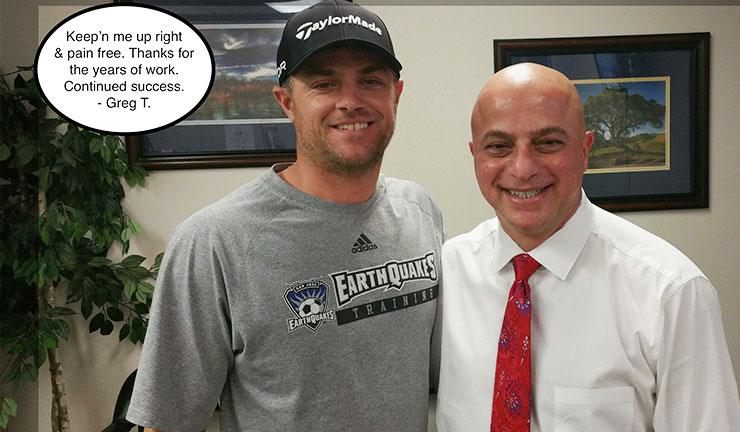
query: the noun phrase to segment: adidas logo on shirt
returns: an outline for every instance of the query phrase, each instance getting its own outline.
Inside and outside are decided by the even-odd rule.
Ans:
[[[352,253],[358,253],[372,250],[377,249],[377,245],[372,242],[363,232],[357,239],[353,246],[351,250]]]

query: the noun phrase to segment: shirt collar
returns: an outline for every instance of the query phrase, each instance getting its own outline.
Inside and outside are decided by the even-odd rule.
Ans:
[[[594,215],[592,205],[582,190],[582,198],[578,209],[562,228],[536,248],[529,252],[530,256],[537,260],[541,265],[561,279],[565,280],[580,254],[592,230]],[[510,262],[513,257],[524,252],[499,225],[494,235],[493,268],[498,272]]]

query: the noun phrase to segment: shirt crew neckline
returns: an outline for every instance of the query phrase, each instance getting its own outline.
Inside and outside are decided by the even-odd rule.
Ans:
[[[336,214],[360,214],[371,208],[380,198],[385,190],[385,177],[380,173],[376,186],[376,190],[370,198],[360,203],[350,204],[338,203],[319,198],[296,189],[280,177],[278,173],[292,165],[289,163],[274,164],[265,176],[266,183],[270,186],[271,190],[285,198],[306,207],[325,212]]]
[[[594,218],[593,208],[583,189],[581,202],[577,210],[561,229],[556,232],[544,242],[528,253],[544,267],[562,280],[566,279],[583,249],[593,228]],[[502,270],[511,260],[515,256],[524,252],[503,229],[499,223],[495,232],[493,256],[494,258],[493,267],[497,272]]]

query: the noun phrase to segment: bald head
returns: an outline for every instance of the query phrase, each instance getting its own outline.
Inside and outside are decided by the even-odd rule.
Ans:
[[[486,120],[491,111],[505,112],[515,105],[529,104],[538,105],[545,104],[567,109],[562,113],[579,124],[581,131],[585,133],[585,122],[579,97],[576,88],[565,75],[554,69],[534,63],[521,63],[504,68],[495,74],[486,82],[479,95],[475,104],[471,120],[471,127],[473,131],[473,140],[476,141],[476,131]]]

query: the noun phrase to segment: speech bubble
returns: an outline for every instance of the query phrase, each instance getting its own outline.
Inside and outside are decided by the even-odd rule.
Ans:
[[[134,4],[106,4],[88,8],[70,16],[55,26],[46,36],[40,45],[35,58],[35,75],[42,96],[60,116],[79,126],[102,133],[120,135],[149,133],[175,124],[195,111],[205,100],[214,82],[215,68],[214,56],[203,35],[191,24],[173,13],[150,5]]]

